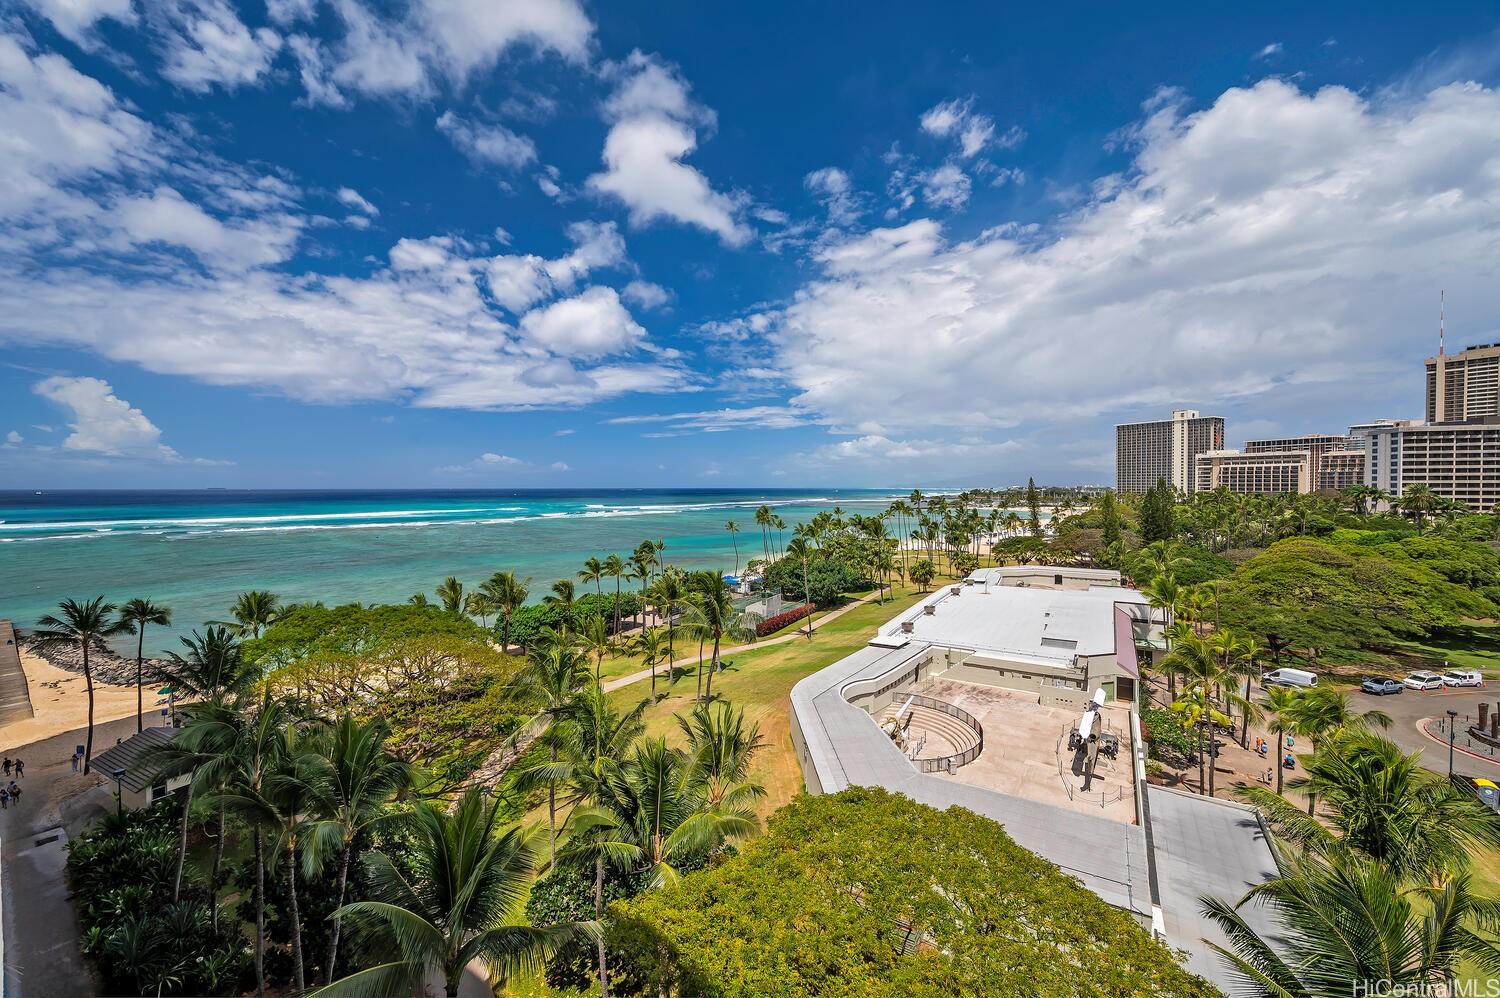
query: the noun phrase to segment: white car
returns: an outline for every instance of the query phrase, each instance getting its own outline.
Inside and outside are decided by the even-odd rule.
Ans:
[[[1441,678],[1445,686],[1454,687],[1477,687],[1484,685],[1484,678],[1481,672],[1474,670],[1451,670],[1442,674]]]
[[[1416,690],[1424,690],[1441,689],[1444,685],[1443,678],[1438,674],[1426,671],[1418,671],[1407,675],[1403,681],[1404,685],[1408,688]]]

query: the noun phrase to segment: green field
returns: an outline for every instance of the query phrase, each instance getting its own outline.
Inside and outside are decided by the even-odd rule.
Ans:
[[[1411,666],[1441,669],[1445,661],[1453,667],[1481,670],[1490,679],[1500,678],[1500,623],[1468,623],[1436,634],[1426,641],[1405,643],[1396,649],[1400,655],[1426,659],[1425,664]]]

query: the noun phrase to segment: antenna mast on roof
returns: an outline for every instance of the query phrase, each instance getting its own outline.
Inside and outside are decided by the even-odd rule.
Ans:
[[[1439,356],[1444,356],[1445,324],[1445,290],[1440,290],[1440,341]]]

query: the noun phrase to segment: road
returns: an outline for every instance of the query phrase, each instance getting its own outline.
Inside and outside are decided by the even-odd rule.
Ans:
[[[113,792],[102,784],[89,790],[87,778],[73,775],[69,760],[75,746],[83,741],[82,731],[72,731],[5,753],[26,763],[21,801],[0,813],[0,860],[3,864],[4,984],[5,998],[28,998],[32,996],[81,996],[95,994],[95,987],[81,955],[78,928],[65,877],[66,842],[112,804]],[[94,744],[96,754],[135,732],[134,716],[96,725]]]
[[[1408,752],[1421,751],[1423,764],[1434,772],[1448,772],[1448,745],[1423,735],[1418,726],[1420,720],[1443,716],[1447,709],[1457,710],[1462,728],[1464,718],[1477,716],[1478,703],[1488,701],[1493,709],[1500,700],[1500,684],[1491,684],[1488,689],[1471,689],[1422,692],[1408,690],[1398,695],[1374,696],[1355,691],[1350,694],[1352,707],[1362,713],[1377,708],[1391,717],[1393,726],[1384,734]],[[1454,753],[1454,773],[1500,780],[1500,754],[1494,761],[1459,751]]]

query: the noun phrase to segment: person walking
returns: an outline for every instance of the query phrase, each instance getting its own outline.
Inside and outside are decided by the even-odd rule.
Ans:
[[[24,762],[18,758],[15,761],[15,774],[18,779],[24,776]]]
[[[3,760],[3,772],[5,777],[9,777],[11,775],[12,767],[12,761],[9,756],[5,756]]]
[[[72,772],[76,774],[79,770],[80,756],[76,751],[70,758]]]
[[[4,810],[8,808],[10,797],[8,791],[0,788],[0,810]]]

